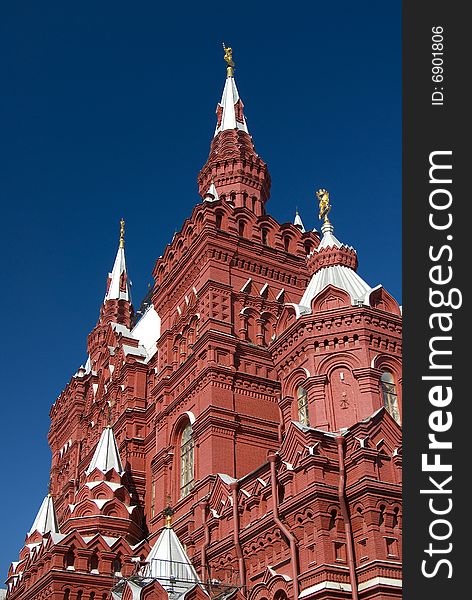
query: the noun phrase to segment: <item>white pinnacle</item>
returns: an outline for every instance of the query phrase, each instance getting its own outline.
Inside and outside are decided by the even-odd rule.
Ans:
[[[297,209],[296,214],[294,220],[294,225],[299,228],[302,233],[306,232],[305,231],[305,228]]]
[[[90,464],[86,471],[87,476],[95,469],[99,469],[102,473],[107,473],[110,469],[114,469],[119,475],[123,475],[124,471],[121,461],[115,436],[111,427],[106,427],[103,431]]]
[[[209,202],[213,202],[218,200],[219,198],[216,188],[213,181],[212,182],[210,186],[204,197],[204,201]]]
[[[109,275],[110,282],[104,301],[115,299],[131,301],[131,296],[129,282],[127,276],[125,254],[124,247],[120,244],[117,253],[112,271]]]
[[[239,129],[248,133],[248,130],[245,118],[242,114],[242,121],[237,120],[235,106],[240,99],[234,78],[231,76],[227,76],[220,104],[222,111],[221,124],[215,128],[215,136],[222,131],[233,129]]]
[[[28,535],[30,535],[36,531],[43,535],[47,533],[59,533],[59,528],[57,522],[52,496],[49,493],[44,499],[42,503]]]

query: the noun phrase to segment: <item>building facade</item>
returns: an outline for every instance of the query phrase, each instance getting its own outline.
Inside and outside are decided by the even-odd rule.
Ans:
[[[17,560],[11,565],[7,582],[9,600],[90,600],[183,597],[242,597],[248,600],[398,598],[401,594],[401,308],[382,286],[371,287],[359,276],[356,250],[335,238],[328,191],[318,190],[322,231],[306,231],[298,213],[293,223],[280,224],[265,211],[270,193],[270,175],[250,136],[235,80],[231,49],[225,48],[227,74],[208,159],[197,177],[201,200],[155,264],[153,287],[137,312],[132,305],[125,257],[124,226],[96,326],[87,338],[87,363],[79,368],[51,408],[49,442],[52,453],[50,487]]]

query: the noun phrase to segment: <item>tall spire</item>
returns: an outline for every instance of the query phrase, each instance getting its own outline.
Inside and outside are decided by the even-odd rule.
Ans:
[[[90,464],[86,471],[87,476],[95,469],[97,469],[106,474],[110,469],[114,469],[119,475],[123,475],[124,471],[121,461],[115,436],[111,427],[107,426],[103,431]]]
[[[32,535],[36,530],[42,535],[49,533],[59,533],[59,529],[52,496],[48,493],[46,497],[44,498],[42,503],[31,528],[28,533],[28,535]]]
[[[249,133],[243,111],[243,105],[238,92],[234,77],[234,63],[232,59],[232,48],[223,45],[225,52],[224,60],[227,62],[227,76],[221,100],[217,108],[218,122],[215,131],[215,136],[221,131],[233,129],[239,129],[247,133]]]
[[[256,152],[252,139],[249,134],[245,117],[243,111],[244,106],[239,95],[234,76],[235,64],[233,60],[233,49],[224,45],[224,59],[227,65],[225,83],[221,100],[216,107],[217,123],[207,162],[201,170],[198,177],[199,194],[202,198],[207,199],[212,183],[218,191],[218,195],[221,200],[231,200],[232,205],[236,208],[245,207],[252,211],[258,216],[265,213],[265,203],[268,199],[270,194],[270,177],[266,164]]]
[[[131,296],[130,287],[127,274],[126,265],[124,246],[124,229],[125,223],[123,219],[120,220],[120,234],[119,245],[112,271],[109,275],[107,290],[104,301],[111,300],[122,300],[131,301]]]

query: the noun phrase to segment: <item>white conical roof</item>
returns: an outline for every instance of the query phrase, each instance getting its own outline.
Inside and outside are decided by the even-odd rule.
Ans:
[[[248,130],[245,118],[242,115],[242,121],[236,120],[236,115],[235,106],[239,99],[240,99],[236,84],[233,76],[227,76],[221,100],[219,104],[222,108],[222,116],[220,125],[216,127],[215,136],[220,132],[224,130],[235,129],[239,129],[248,133]]]
[[[130,287],[127,275],[124,245],[120,244],[117,253],[112,271],[109,275],[110,282],[104,301],[115,299],[131,301],[131,296]],[[125,279],[124,289],[122,289],[122,279],[123,275]]]
[[[347,266],[335,264],[321,268],[314,273],[300,301],[300,306],[307,307],[311,307],[311,300],[330,284],[345,291],[350,295],[352,304],[363,303],[372,289],[357,273],[355,270]],[[331,222],[327,221],[322,225],[321,229],[323,236],[320,243],[314,252],[317,252],[324,248],[343,248],[354,250],[353,248],[341,243],[333,234],[334,228]]]
[[[42,503],[28,535],[30,535],[36,531],[43,535],[47,533],[59,533],[59,529],[56,517],[52,496],[49,493],[44,499]]]
[[[162,586],[168,591],[171,591],[178,596],[183,595],[197,584],[201,585],[201,582],[196,571],[179,539],[174,531],[171,527],[165,527],[152,548],[146,560],[147,564],[143,569],[143,576],[157,579]]]
[[[305,228],[297,209],[293,224],[298,227],[301,231],[303,233],[305,232]]]
[[[87,476],[96,468],[105,473],[112,469],[114,469],[120,476],[124,473],[115,436],[111,427],[106,427],[102,433],[94,454],[90,464],[86,471]]]

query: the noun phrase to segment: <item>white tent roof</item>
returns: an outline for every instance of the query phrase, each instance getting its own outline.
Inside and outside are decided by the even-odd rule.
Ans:
[[[171,527],[165,527],[152,548],[146,560],[147,564],[143,569],[143,576],[157,579],[162,586],[169,592],[172,592],[178,596],[183,595],[198,584],[202,585],[199,577],[186,552],[175,532]]]
[[[36,531],[37,531],[42,535],[49,532],[54,533],[59,533],[59,529],[56,517],[52,496],[49,493],[44,499],[42,503],[28,535],[30,535]]]
[[[107,426],[102,433],[94,454],[90,464],[86,471],[87,476],[96,468],[105,473],[114,468],[118,474],[123,475],[124,471],[120,458],[116,440],[112,428]]]

